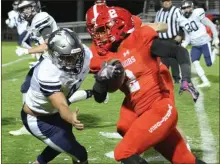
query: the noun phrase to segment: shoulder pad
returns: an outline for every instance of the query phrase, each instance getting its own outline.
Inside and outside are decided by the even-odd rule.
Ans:
[[[158,37],[158,33],[152,28],[146,25],[143,26],[134,31],[134,33],[137,33],[137,38],[142,38],[142,41],[143,39],[145,43],[148,43],[156,37]]]
[[[193,14],[197,17],[200,17],[198,18],[203,19],[205,16],[205,12],[203,8],[197,8],[193,10]]]
[[[33,19],[31,25],[33,30],[34,29],[39,30],[45,27],[46,26],[50,25],[52,22],[51,16],[46,12],[41,12],[37,14],[36,14],[34,18]]]
[[[61,71],[54,65],[50,59],[46,58],[40,63],[39,67],[38,76],[37,74],[39,82],[44,83],[48,83],[48,85],[54,83],[60,83],[60,78],[59,80],[61,73]]]

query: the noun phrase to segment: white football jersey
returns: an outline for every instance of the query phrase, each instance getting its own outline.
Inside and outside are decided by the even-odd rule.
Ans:
[[[198,9],[194,9],[190,17],[188,18],[183,17],[185,16],[181,16],[178,21],[180,26],[183,28],[186,35],[185,37],[187,38],[186,41],[188,40],[189,43],[194,46],[198,46],[206,44],[211,41],[211,38],[207,32],[205,25],[202,22],[201,24],[201,20],[205,17],[205,13],[204,9],[200,8],[196,8]]]
[[[8,13],[9,22],[8,27],[12,28],[16,27],[17,28],[17,32],[19,36],[20,35],[24,32],[25,32],[27,28],[28,22],[20,18],[19,13],[17,11],[13,10],[9,12]]]
[[[30,33],[31,39],[37,44],[35,45],[39,45],[45,42],[44,41],[44,40],[40,33],[40,29],[41,30],[47,26],[50,26],[48,27],[52,28],[52,32],[56,31],[58,28],[58,27],[53,17],[51,16],[46,12],[39,12],[41,13],[37,13],[34,17],[31,23],[28,27],[28,32]],[[50,35],[49,33],[48,35]]]
[[[63,92],[66,97],[70,97],[73,93],[79,89],[86,76],[89,72],[90,68],[89,66],[90,64],[90,60],[92,57],[92,53],[88,47],[84,45],[85,52],[85,56],[83,66],[81,73],[77,75],[73,75],[66,72],[62,70],[57,68],[52,62],[52,61],[49,56],[46,57],[35,67],[33,75],[31,81],[30,87],[27,93],[26,98],[26,103],[30,109],[36,112],[46,114],[50,114],[58,112],[58,110],[54,108],[48,99],[46,94],[49,94],[55,92],[59,92],[59,91]]]

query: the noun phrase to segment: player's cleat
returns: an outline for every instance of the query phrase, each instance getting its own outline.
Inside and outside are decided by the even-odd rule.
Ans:
[[[203,82],[202,84],[198,85],[199,88],[210,87],[211,86],[210,82]]]
[[[180,96],[183,92],[183,91],[187,91],[192,95],[194,102],[196,102],[199,96],[199,93],[196,89],[192,83],[193,82],[188,82],[185,80],[184,79],[181,83],[181,86],[179,92]]]
[[[29,133],[27,130],[24,126],[19,129],[14,131],[9,131],[9,134],[13,136],[26,135],[30,135],[30,131]]]

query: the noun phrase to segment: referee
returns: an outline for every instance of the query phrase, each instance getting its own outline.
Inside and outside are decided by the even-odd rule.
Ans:
[[[175,44],[180,44],[183,35],[183,31],[181,30],[180,29],[177,23],[177,19],[181,14],[181,13],[180,9],[172,5],[172,1],[170,0],[162,0],[162,3],[163,7],[158,11],[157,12],[155,19],[155,23],[160,22],[166,23],[168,24],[168,28],[167,32],[161,33],[159,33],[159,38],[167,41],[172,42]],[[179,83],[180,79],[180,73],[179,66],[176,59],[172,58],[161,58],[162,62],[169,68],[171,65],[172,75],[175,82],[175,83]]]

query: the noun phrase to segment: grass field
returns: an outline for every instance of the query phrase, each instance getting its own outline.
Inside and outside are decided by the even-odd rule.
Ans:
[[[15,130],[21,127],[20,112],[22,104],[22,97],[20,91],[20,87],[29,69],[28,66],[28,61],[33,59],[25,59],[28,57],[17,57],[15,53],[15,43],[3,42],[2,45],[2,123],[2,163],[20,163],[24,164],[35,160],[37,156],[45,146],[42,142],[33,137],[28,135],[15,137],[8,134],[9,130]],[[179,127],[183,129],[185,134],[189,140],[190,145],[193,153],[201,159],[205,159],[207,163],[219,163],[219,57],[217,57],[215,64],[209,68],[205,66],[203,59],[202,62],[208,77],[212,84],[211,88],[202,89],[202,99],[195,105],[188,93],[184,93],[181,97],[178,94],[179,85],[175,85],[176,103],[179,113]],[[110,95],[110,99],[108,104],[96,104],[93,99],[72,105],[72,110],[76,106],[78,106],[80,110],[80,114],[79,118],[85,125],[85,130],[81,131],[73,130],[78,140],[82,144],[87,148],[90,163],[100,163],[104,164],[111,163],[116,163],[113,159],[106,157],[105,154],[113,150],[119,139],[112,139],[106,138],[100,135],[99,132],[115,132],[119,111],[123,96],[119,91]],[[144,157],[151,161],[150,163],[168,163],[160,159],[160,155],[152,150],[150,150],[144,153]],[[50,163],[71,163],[70,159],[66,154],[61,154]],[[89,75],[86,79],[82,87],[83,88],[87,89],[91,88],[94,80],[92,75]],[[23,59],[10,65],[6,64],[19,59]],[[204,106],[205,110],[202,109]]]

